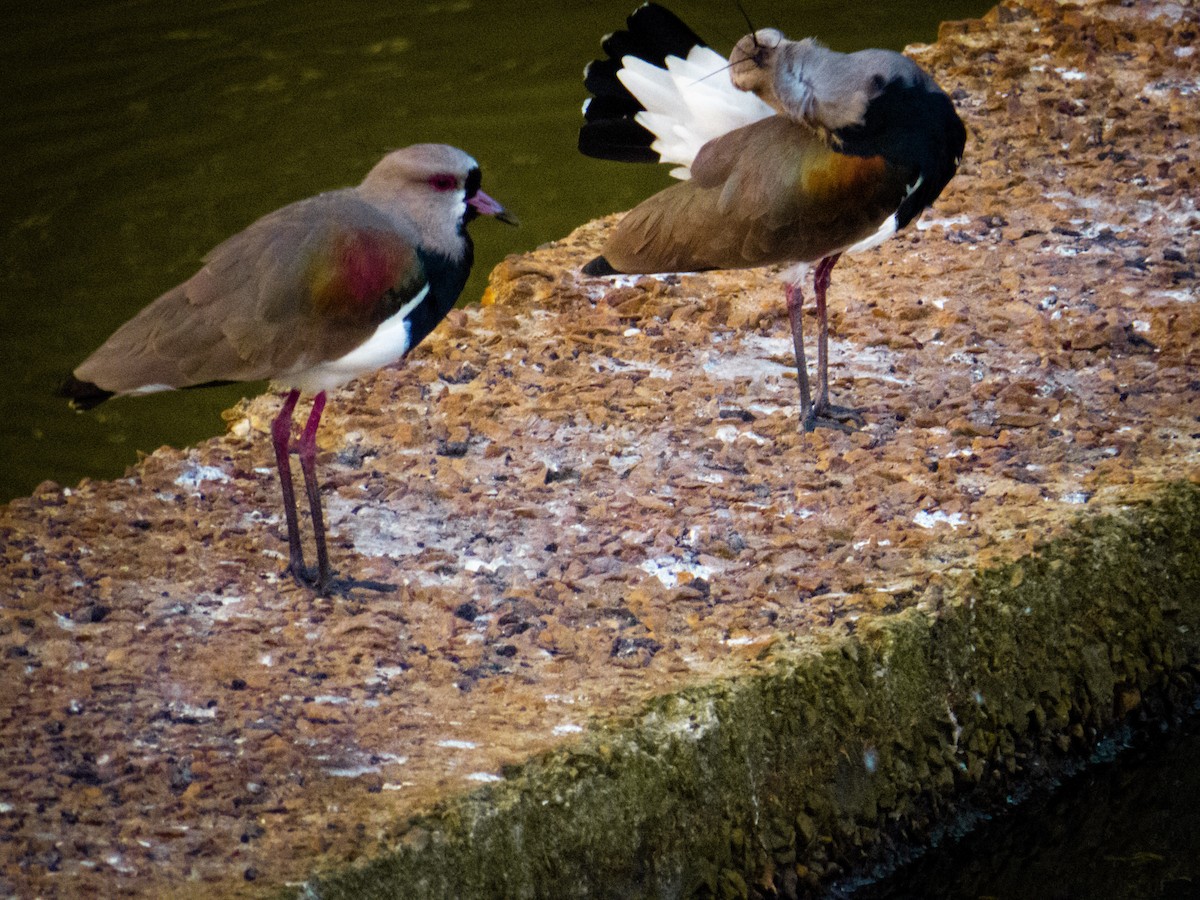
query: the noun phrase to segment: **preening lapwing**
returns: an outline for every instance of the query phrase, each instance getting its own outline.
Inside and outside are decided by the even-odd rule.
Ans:
[[[627,214],[610,234],[601,254],[583,268],[588,275],[672,272],[782,264],[801,395],[801,421],[805,429],[860,419],[854,411],[831,406],[828,398],[826,293],[833,268],[842,254],[872,247],[908,224],[939,195],[957,169],[965,143],[965,129],[950,100],[928,73],[900,53],[875,48],[847,54],[830,50],[811,38],[793,42],[773,28],[743,36],[726,60],[668,10],[649,2],[629,16],[626,29],[605,37],[602,47],[608,58],[592,62],[585,71],[585,85],[594,96],[585,107],[578,148],[586,155],[620,161],[672,163],[679,182],[650,197]],[[818,328],[817,390],[810,394],[802,331],[802,280],[813,262]]]
[[[335,190],[293,203],[265,216],[210,251],[196,275],[159,297],[124,325],[78,367],[59,392],[87,410],[113,396],[266,379],[288,393],[271,427],[287,526],[292,576],[325,594],[332,581],[315,466],[316,434],[329,390],[398,360],[428,335],[454,305],[468,277],[474,255],[467,224],[480,213],[516,224],[503,207],[480,189],[481,175],[477,161],[456,147],[420,143],[384,156],[357,187]],[[289,456],[293,448],[298,454],[311,510],[317,557],[315,576],[305,568]],[[300,440],[292,444],[292,415],[302,392],[316,394]]]

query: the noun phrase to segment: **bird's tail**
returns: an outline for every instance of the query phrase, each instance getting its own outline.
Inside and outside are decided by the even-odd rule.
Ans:
[[[726,71],[729,63],[674,14],[655,3],[646,3],[627,18],[627,29],[606,36],[601,46],[607,58],[590,62],[584,73],[584,85],[594,96],[584,105],[584,123],[579,134],[579,150],[590,157],[628,162],[664,162],[677,165],[671,174],[684,179],[690,176],[689,166],[705,142],[775,112],[752,94],[735,89]]]
[[[114,392],[104,390],[94,383],[83,381],[70,374],[56,392],[57,396],[69,399],[72,407],[81,410],[88,410],[97,406],[113,396]]]

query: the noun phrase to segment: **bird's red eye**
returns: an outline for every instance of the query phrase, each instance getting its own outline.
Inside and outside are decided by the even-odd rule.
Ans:
[[[430,177],[428,182],[433,189],[441,192],[453,190],[457,188],[457,180],[453,175],[445,174],[438,174]]]

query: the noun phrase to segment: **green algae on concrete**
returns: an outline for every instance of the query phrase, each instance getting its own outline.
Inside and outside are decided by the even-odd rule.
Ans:
[[[967,802],[987,806],[1063,761],[1087,757],[1098,739],[1144,709],[1160,710],[1193,697],[1200,641],[1200,487],[1181,482],[1115,514],[1080,519],[1071,532],[1022,559],[928,591],[920,603],[896,615],[862,622],[854,634],[800,641],[756,664],[750,673],[657,698],[632,720],[598,728],[576,747],[559,750],[508,772],[505,783],[453,801],[397,827],[393,852],[313,878],[302,891],[308,897],[705,897],[803,896],[832,878],[883,857],[896,842],[916,841]]]

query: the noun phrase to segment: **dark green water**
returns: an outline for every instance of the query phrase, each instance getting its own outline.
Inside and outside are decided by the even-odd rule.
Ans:
[[[1055,795],[1037,797],[982,825],[957,843],[939,848],[884,882],[841,895],[846,900],[1191,900],[1200,896],[1200,781],[1195,766],[1200,757],[1200,716],[1193,714],[1184,728],[1167,736],[1142,736],[1114,759],[1103,759],[1070,780]]]
[[[491,268],[502,256],[560,237],[589,218],[627,207],[669,181],[664,171],[588,160],[574,150],[584,93],[580,75],[605,33],[619,27],[638,0],[442,0],[438,2],[306,2],[302,0],[189,2],[42,0],[4,5],[0,15],[0,324],[0,502],[27,493],[46,478],[71,486],[84,476],[110,478],[159,445],[184,446],[222,431],[219,412],[264,384],[118,400],[81,416],[52,394],[61,379],[123,321],[160,293],[193,273],[205,251],[271,209],[319,191],[355,183],[386,150],[430,139],[461,146],[482,162],[485,189],[517,212],[524,226],[516,231],[486,220],[474,226],[478,263],[462,300],[477,301]],[[776,24],[795,35],[813,32],[840,49],[931,41],[941,19],[980,15],[991,4],[977,0],[857,3],[746,1],[757,25]],[[724,51],[747,29],[731,0],[707,0],[674,6],[697,31]]]

